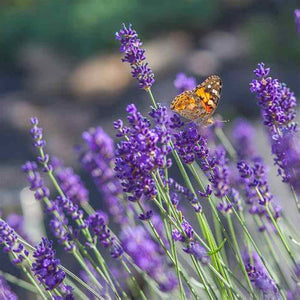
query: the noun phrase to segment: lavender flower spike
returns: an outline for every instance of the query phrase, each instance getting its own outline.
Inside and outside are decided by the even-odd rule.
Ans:
[[[128,62],[131,66],[132,71],[131,72],[133,77],[139,81],[139,87],[143,89],[150,89],[154,82],[154,75],[151,69],[145,61],[145,50],[141,48],[142,42],[138,39],[138,35],[136,31],[132,29],[131,23],[127,28],[124,23],[121,30],[116,33],[116,38],[121,44],[120,48],[120,52],[124,54],[123,62]]]
[[[74,299],[72,292],[72,288],[69,286],[63,284],[66,275],[64,271],[59,268],[60,261],[55,256],[55,251],[52,247],[52,241],[49,241],[47,238],[43,237],[42,240],[38,246],[36,246],[36,249],[33,254],[35,261],[32,265],[32,270],[37,277],[40,282],[44,284],[46,290],[52,290],[58,288],[60,292],[64,294],[64,299]]]
[[[23,244],[18,242],[18,238],[16,233],[4,220],[0,219],[0,245],[4,245],[4,251],[13,254],[14,259],[11,261],[15,264],[19,264],[26,258],[24,257],[28,257],[29,253],[25,248]]]

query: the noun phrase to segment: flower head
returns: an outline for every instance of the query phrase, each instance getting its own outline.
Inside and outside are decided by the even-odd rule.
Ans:
[[[121,223],[126,221],[126,214],[123,206],[121,203],[122,197],[121,199],[122,188],[116,174],[114,167],[114,162],[115,158],[113,141],[105,131],[100,126],[95,128],[91,128],[82,135],[85,143],[85,147],[83,147],[80,156],[80,161],[85,169],[92,177],[97,188],[102,194],[109,212],[117,223]]]
[[[279,131],[289,128],[293,131],[294,130],[292,125],[296,114],[295,109],[296,103],[296,99],[293,92],[283,83],[278,80],[271,77],[265,77],[270,73],[270,69],[265,67],[264,63],[260,63],[257,68],[254,72],[257,78],[252,81],[250,89],[252,93],[255,93],[258,100],[258,103],[261,108],[264,124],[268,127],[271,134],[277,136]]]
[[[89,193],[81,179],[74,171],[71,167],[65,167],[61,161],[57,160],[53,164],[56,177],[57,180],[61,188],[67,197],[75,204],[83,204],[89,201]]]
[[[154,75],[151,69],[145,61],[145,51],[142,47],[142,43],[138,37],[137,32],[133,29],[131,23],[127,28],[124,23],[121,30],[116,33],[116,38],[121,44],[120,48],[120,52],[125,54],[122,61],[130,64],[132,70],[131,72],[133,77],[139,81],[139,87],[145,89],[150,89],[154,82]]]
[[[175,80],[174,81],[174,85],[176,89],[177,89],[179,93],[181,93],[187,90],[192,90],[196,85],[196,79],[193,77],[188,77],[183,73],[178,73]]]
[[[118,143],[116,151],[115,171],[122,184],[123,190],[131,195],[127,199],[134,202],[144,196],[148,199],[155,197],[157,193],[152,173],[156,170],[164,169],[166,167],[170,167],[171,161],[166,157],[170,150],[168,143],[170,140],[170,136],[168,132],[165,128],[168,122],[164,108],[160,106],[156,109],[153,109],[150,114],[156,124],[155,128],[152,127],[150,120],[146,119],[137,109],[133,103],[127,107],[128,117],[128,124],[126,138]],[[118,131],[121,129],[118,126]]]
[[[4,251],[12,254],[13,258],[12,262],[15,264],[18,264],[22,262],[27,257],[28,257],[29,253],[26,249],[22,243],[18,242],[18,237],[16,233],[4,220],[0,219],[0,245],[4,245]]]
[[[36,249],[33,254],[35,261],[32,265],[32,270],[37,277],[40,282],[44,284],[47,290],[52,290],[60,285],[63,281],[65,277],[65,272],[60,269],[58,265],[59,265],[60,261],[55,258],[55,252],[52,247],[52,241],[47,240],[47,238],[43,237],[42,240],[38,246],[36,246]]]
[[[44,182],[40,174],[37,170],[38,170],[38,167],[36,163],[28,161],[22,167],[23,172],[25,173],[28,181],[30,185],[30,190],[35,191],[34,195],[36,199],[36,200],[40,200],[44,198],[45,197],[49,197],[49,190],[44,184]]]

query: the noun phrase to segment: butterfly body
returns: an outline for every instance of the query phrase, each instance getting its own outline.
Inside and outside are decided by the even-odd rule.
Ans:
[[[222,87],[222,83],[220,77],[216,75],[211,75],[203,82],[195,87],[193,90],[185,91],[174,98],[170,106],[171,109],[186,118],[202,125],[207,125],[213,123],[212,117],[217,107],[221,92]]]

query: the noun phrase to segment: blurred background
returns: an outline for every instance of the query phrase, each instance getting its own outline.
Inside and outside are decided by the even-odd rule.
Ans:
[[[297,34],[294,19],[294,9],[299,8],[299,1],[273,0],[176,0],[130,0],[102,0],[76,1],[46,0],[42,1],[26,0],[2,0],[0,6],[0,134],[1,138],[0,157],[0,209],[5,217],[12,211],[21,213],[35,221],[25,225],[34,229],[36,242],[45,229],[41,226],[40,210],[26,189],[26,180],[19,167],[27,160],[34,158],[29,131],[29,117],[38,116],[45,133],[48,152],[63,159],[67,165],[72,165],[87,182],[88,187],[93,188],[78,165],[74,146],[80,144],[82,132],[92,126],[102,126],[108,133],[113,134],[112,121],[124,116],[126,105],[133,102],[143,111],[147,111],[150,103],[145,92],[137,88],[137,82],[130,77],[129,66],[122,64],[114,34],[121,26],[122,22],[132,23],[144,44],[147,59],[155,74],[156,82],[152,89],[158,101],[167,105],[176,94],[173,82],[178,72],[184,72],[189,76],[195,76],[199,82],[213,73],[220,75],[223,81],[223,94],[218,111],[225,119],[234,120],[238,115],[254,120],[260,118],[254,97],[249,90],[249,83],[253,77],[252,71],[258,62],[263,61],[272,67],[272,75],[287,83],[296,94],[300,96],[300,38]],[[0,254],[0,268],[12,271],[9,264],[4,262],[5,256]],[[95,206],[100,208],[101,200],[98,196]]]

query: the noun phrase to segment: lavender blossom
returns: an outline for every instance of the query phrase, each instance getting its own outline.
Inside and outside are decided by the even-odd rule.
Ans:
[[[255,74],[258,79],[254,79],[250,85],[251,92],[256,94],[258,101],[259,106],[261,107],[264,124],[268,127],[270,132],[272,136],[277,136],[280,131],[284,130],[295,131],[294,120],[296,114],[295,109],[296,103],[296,99],[293,92],[283,83],[281,83],[278,79],[274,79],[270,77],[266,77],[269,75],[270,69],[265,67],[264,63],[260,63],[254,71]]]
[[[175,80],[174,81],[174,85],[176,89],[177,89],[179,93],[181,93],[187,90],[192,90],[196,85],[196,79],[193,77],[188,77],[183,73],[178,73]]]
[[[229,169],[227,165],[228,161],[226,157],[226,152],[224,148],[220,147],[215,150],[215,154],[214,158],[215,162],[210,174],[210,178],[209,179],[212,184],[213,189],[215,194],[217,197],[222,199],[223,197],[227,196],[230,191],[229,178]]]
[[[263,293],[264,299],[279,299],[279,293],[275,283],[271,278],[265,268],[261,261],[256,252],[252,251],[251,254],[251,259],[248,252],[243,253],[243,259],[249,279],[250,279],[251,283]]]
[[[136,265],[144,271],[156,281],[159,283],[160,289],[165,291],[174,289],[177,283],[172,273],[170,273],[165,263],[165,257],[161,253],[159,245],[153,241],[151,237],[147,232],[144,227],[140,226],[131,227],[123,227],[120,238],[125,252],[131,257]]]
[[[242,184],[244,185],[245,194],[246,198],[246,202],[250,207],[249,212],[253,214],[262,215],[266,214],[265,207],[273,198],[273,196],[270,191],[266,176],[266,169],[263,163],[258,161],[254,163],[250,164],[244,161],[240,161],[237,165],[240,175]],[[275,212],[274,218],[278,218],[278,212]]]
[[[35,191],[34,195],[36,200],[40,200],[46,197],[49,197],[49,192],[48,188],[44,185],[44,182],[40,174],[37,170],[38,170],[38,167],[36,163],[28,161],[22,167],[23,172],[25,173],[28,181],[30,185],[30,190]]]
[[[42,240],[38,246],[36,246],[36,249],[33,254],[34,259],[34,263],[32,265],[32,270],[40,282],[45,286],[46,290],[52,290],[58,288],[65,287],[63,284],[66,275],[64,271],[62,271],[59,267],[60,262],[59,259],[55,258],[55,251],[52,247],[52,241],[47,240],[47,238],[43,237]]]
[[[231,135],[232,135],[232,141],[234,146],[237,151],[238,157],[241,160],[253,159],[256,155],[255,150],[253,145],[254,145],[255,130],[251,124],[247,121],[243,119],[237,119],[234,123]]]
[[[84,147],[80,156],[80,161],[85,169],[92,177],[98,190],[102,193],[104,200],[109,212],[117,223],[122,223],[126,221],[126,214],[123,206],[121,203],[122,195],[122,188],[113,168],[115,158],[113,141],[102,128],[98,127],[96,128],[92,128],[83,133],[83,138],[87,147]]]
[[[166,157],[171,148],[167,145],[170,139],[168,132],[163,128],[167,121],[162,107],[152,111],[151,115],[156,122],[156,128],[151,128],[151,124],[149,120],[143,117],[141,113],[137,111],[136,106],[132,104],[127,107],[129,127],[127,129],[127,134],[126,139],[119,142],[116,151],[116,163],[115,170],[121,182],[124,192],[129,193],[128,201],[138,201],[143,195],[148,199],[156,198],[157,192],[152,174],[155,170],[159,170],[171,166],[171,161]],[[120,132],[119,125],[117,130]],[[161,118],[157,116],[161,114]]]
[[[300,35],[300,9],[295,9],[294,13],[296,26],[297,31]]]
[[[0,277],[0,296],[2,299],[9,300],[16,300],[18,299],[17,295],[13,292],[8,284],[5,279],[1,276]]]
[[[1,219],[0,220],[0,245],[4,246],[4,251],[12,254],[13,258],[12,263],[15,264],[19,264],[23,262],[26,257],[28,257],[29,253],[26,249],[23,244],[18,241],[18,237],[16,233],[6,222]]]
[[[81,179],[74,171],[72,168],[68,167],[64,167],[61,161],[57,160],[53,164],[55,172],[56,178],[61,188],[66,196],[75,204],[83,204],[88,202],[89,200],[89,193]]]
[[[136,31],[132,29],[131,23],[127,28],[124,23],[121,30],[116,33],[116,38],[121,44],[120,48],[120,52],[124,54],[123,62],[128,62],[132,68],[131,75],[139,81],[139,87],[147,90],[152,86],[155,81],[154,76],[151,69],[145,61],[145,50],[140,47],[142,47],[142,43],[138,37],[138,35]]]
[[[12,213],[6,217],[6,221],[8,225],[12,228],[23,238],[28,241],[30,240],[30,239],[26,233],[24,231],[24,217],[15,213]]]
[[[91,232],[95,235],[100,243],[105,247],[109,248],[110,253],[111,257],[115,259],[121,257],[122,253],[124,252],[122,246],[117,242],[116,238],[111,236],[110,230],[107,225],[108,219],[107,215],[101,211],[97,211],[97,212],[89,216],[87,223]]]
[[[39,122],[37,117],[32,117],[31,120],[32,128],[30,131],[33,141],[33,143],[34,147],[38,149],[40,156],[37,158],[39,162],[43,165],[45,173],[46,172],[51,172],[53,168],[51,164],[49,163],[50,157],[49,155],[44,153],[44,148],[46,144],[46,142],[43,138],[43,129],[39,127],[38,126]]]
[[[287,153],[291,152],[291,156],[296,157],[292,154],[294,150],[295,139],[300,139],[297,135],[297,123],[294,121],[296,114],[295,108],[296,104],[296,99],[293,92],[277,79],[273,79],[270,77],[265,77],[269,74],[270,69],[265,67],[262,62],[254,72],[258,79],[252,81],[250,90],[255,93],[262,112],[264,123],[267,127],[270,134],[272,147],[272,152],[274,155],[274,161],[278,168],[278,174],[282,176],[283,181],[291,184],[297,186],[298,178],[300,173],[297,162],[294,167],[293,164],[296,161],[290,162]]]

